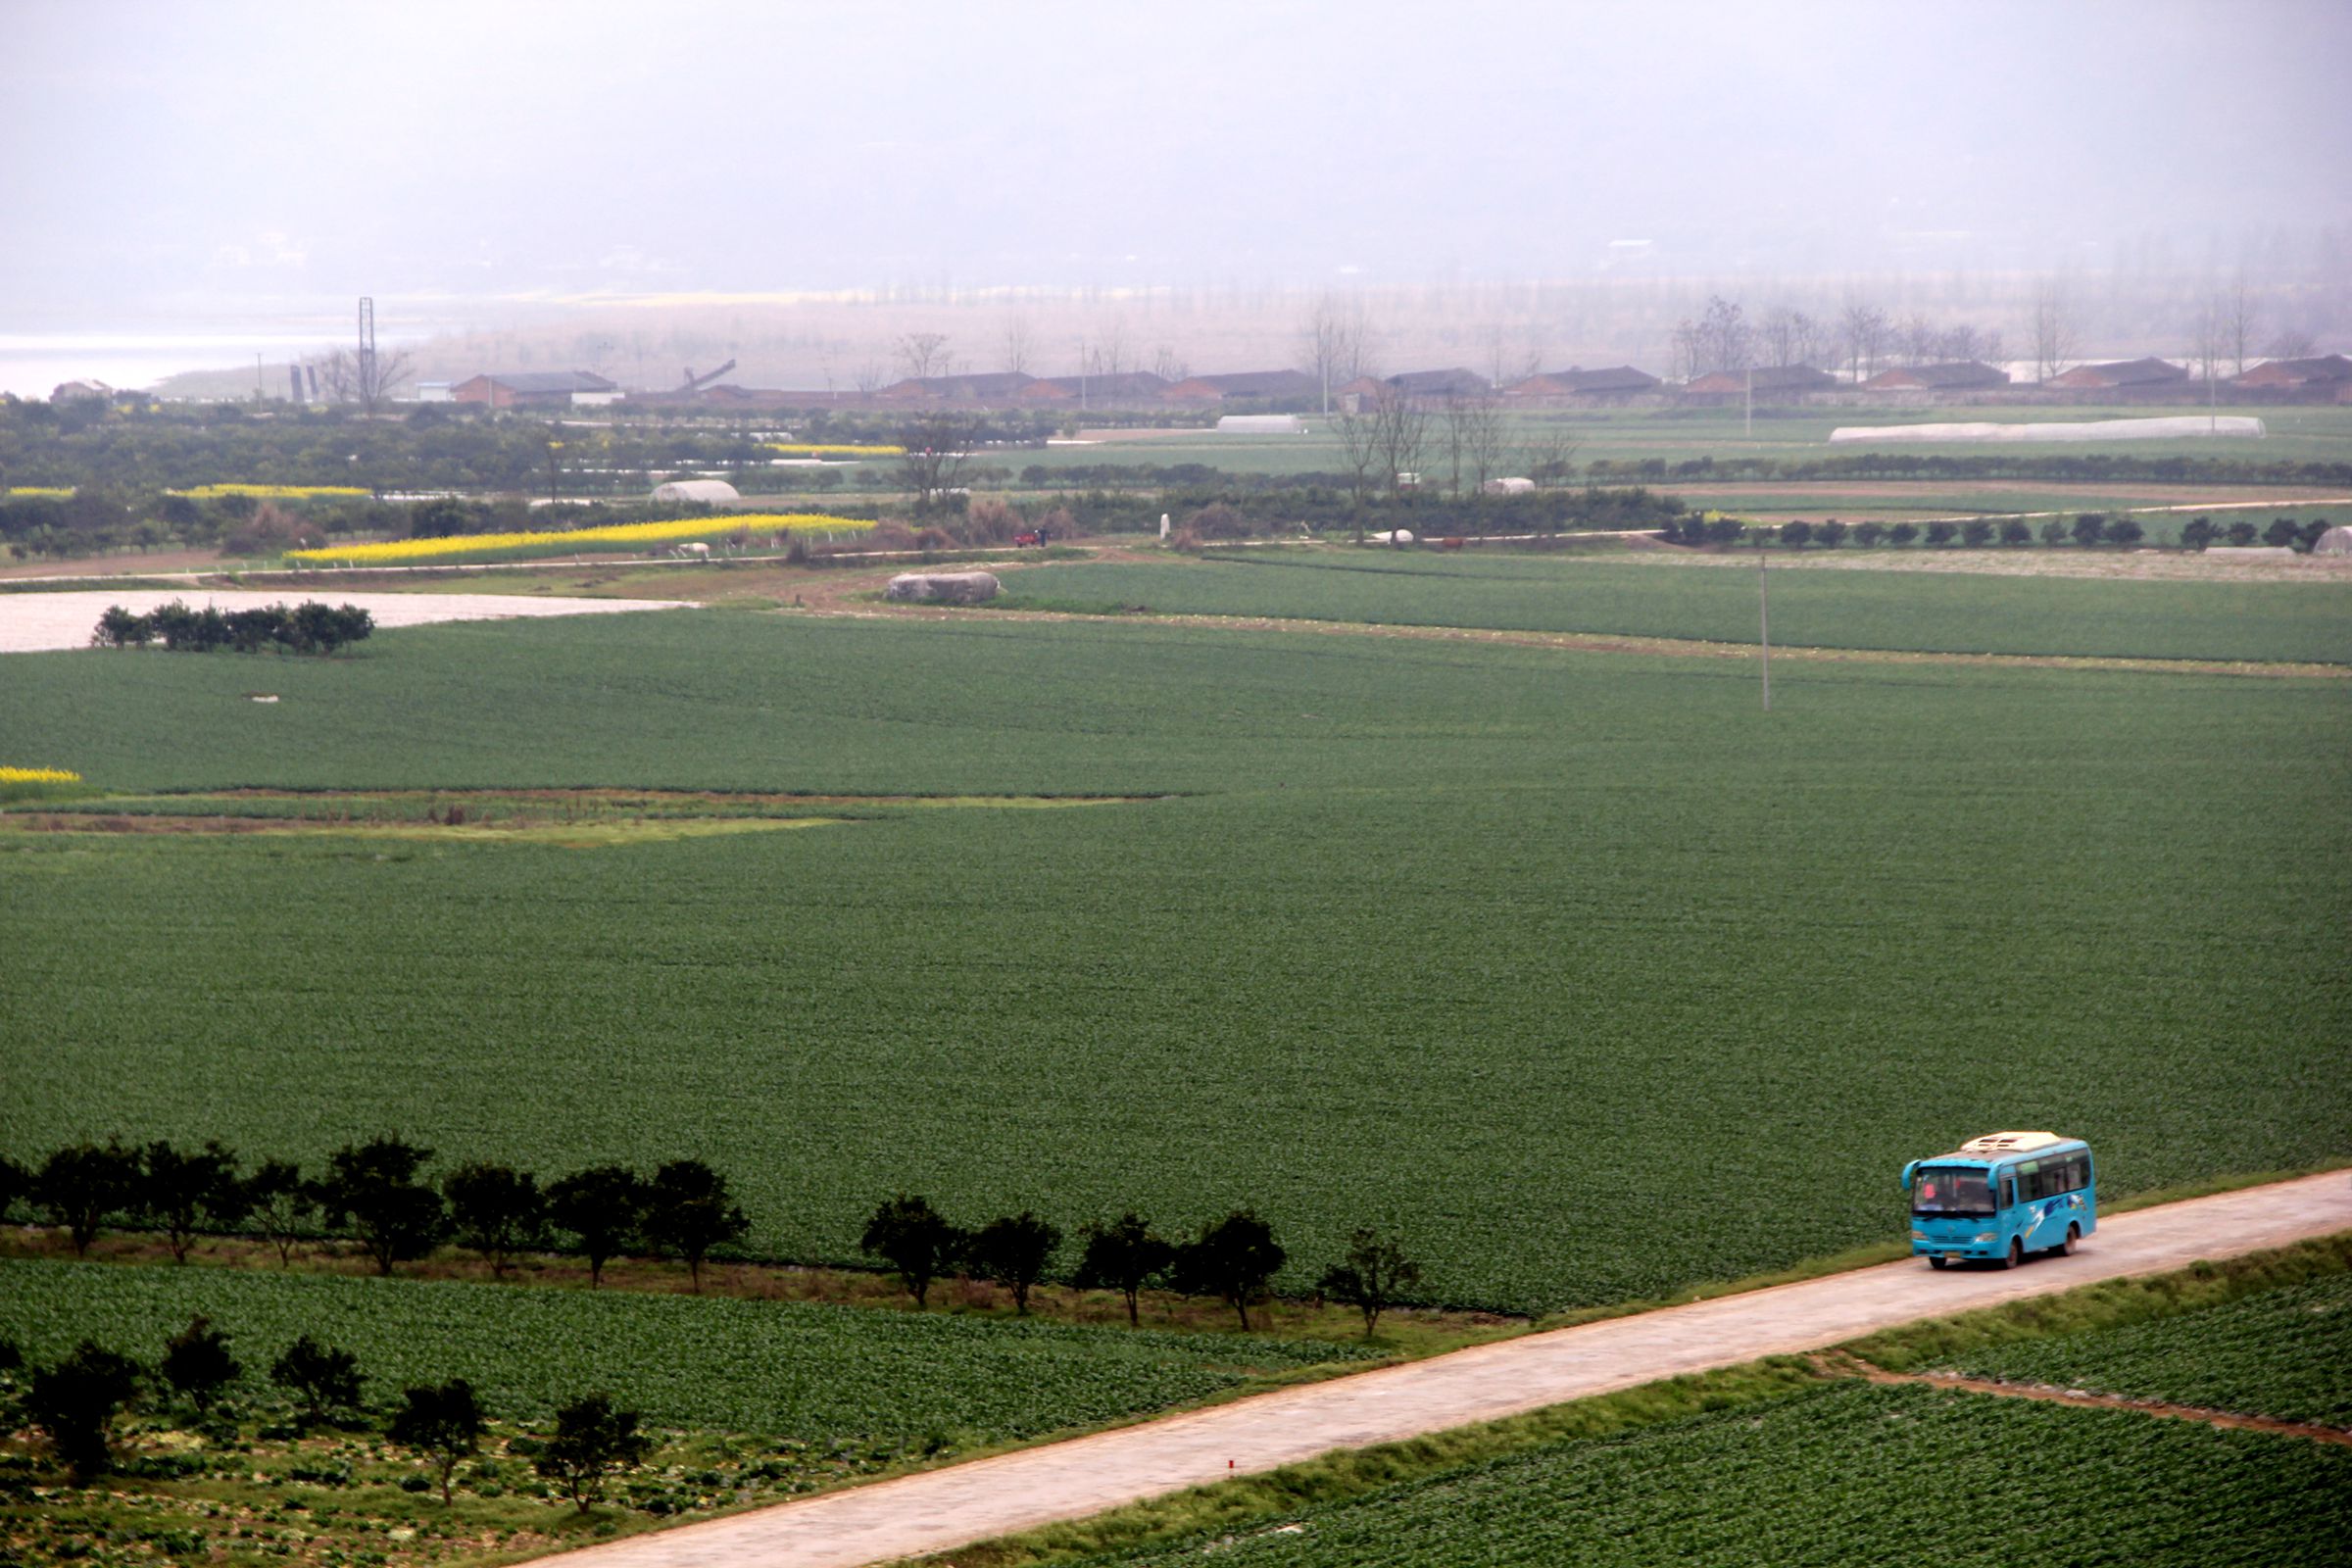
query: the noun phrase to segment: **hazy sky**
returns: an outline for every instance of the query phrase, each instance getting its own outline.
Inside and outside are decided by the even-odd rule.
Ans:
[[[694,3],[0,0],[0,333],[229,314],[263,301],[593,291],[782,291],[910,283],[1264,282],[1577,275],[1605,265],[1611,240],[1653,241],[1656,265],[1682,271],[2056,265],[2157,235],[2190,267],[2261,228],[2352,222],[2352,5],[2336,0],[1694,5],[1412,4]]]

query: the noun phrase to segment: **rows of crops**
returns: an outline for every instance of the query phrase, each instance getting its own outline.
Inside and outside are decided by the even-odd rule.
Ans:
[[[1341,554],[1253,551],[1197,563],[1068,563],[1024,570],[1006,578],[1008,607],[1106,610],[1140,605],[1160,612],[1280,616],[1375,623],[1657,636],[1752,643],[1758,635],[1758,588],[1753,572],[1652,560],[1488,554],[1454,556],[1364,550]],[[2352,662],[2352,582],[2272,583],[2159,582],[1984,574],[1806,570],[1777,571],[1770,584],[1772,636],[1786,645],[1964,653]]]
[[[20,655],[0,690],[0,734],[107,787],[650,785],[855,793],[1189,794],[1071,811],[927,810],[803,831],[586,850],[311,837],[0,834],[0,905],[22,909],[0,976],[0,1151],[31,1157],[74,1136],[204,1139],[306,1160],[388,1127],[440,1151],[558,1173],[594,1159],[707,1158],[736,1178],[760,1250],[847,1261],[876,1200],[907,1189],[965,1218],[1033,1207],[1067,1230],[1134,1204],[1170,1229],[1255,1204],[1310,1281],[1358,1224],[1400,1229],[1442,1299],[1522,1307],[1639,1297],[1894,1236],[1901,1161],[1992,1126],[2051,1126],[2093,1139],[2107,1194],[2352,1153],[2352,1047],[2336,948],[2352,913],[2352,694],[2336,683],[1851,665],[1793,668],[1766,722],[1738,667],[1484,647],[1006,621],[890,624],[710,615],[417,629],[376,639],[367,657],[272,671],[282,702],[262,709],[206,662]],[[1757,1139],[1758,1126],[1825,1128],[1824,1137]]]
[[[2352,1275],[2338,1274],[2173,1317],[1979,1349],[1962,1356],[1957,1368],[1981,1376],[2050,1383],[2287,1419],[2352,1427]]]
[[[0,1338],[16,1338],[32,1361],[55,1359],[83,1338],[148,1359],[199,1310],[228,1334],[254,1392],[272,1358],[301,1332],[356,1352],[371,1403],[393,1402],[405,1385],[468,1378],[493,1414],[536,1421],[589,1390],[605,1390],[655,1424],[755,1432],[814,1442],[856,1437],[892,1440],[945,1431],[991,1442],[1024,1438],[1199,1400],[1258,1375],[1363,1353],[1344,1346],[751,1300],[200,1268],[0,1260]]]
[[[432,563],[523,560],[533,557],[717,539],[738,533],[828,535],[871,531],[874,521],[815,514],[759,514],[743,513],[634,523],[618,523],[563,530],[513,531],[343,543],[286,552],[286,561],[310,566],[406,564]]]
[[[1571,1442],[1162,1548],[1096,1560],[1130,1565],[1194,1563],[1211,1549],[1218,1564],[1305,1568],[1498,1568],[1513,1565],[1690,1568],[1693,1565],[1911,1563],[2004,1565],[2021,1561],[2197,1568],[2334,1561],[2352,1529],[2352,1450],[2119,1413],[1929,1392],[1845,1386],[1608,1439]]]

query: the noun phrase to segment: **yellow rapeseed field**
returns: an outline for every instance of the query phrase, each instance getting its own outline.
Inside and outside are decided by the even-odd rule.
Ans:
[[[287,561],[311,564],[395,564],[519,550],[566,550],[663,543],[717,537],[741,531],[774,533],[864,532],[875,527],[871,520],[813,514],[742,514],[729,515],[537,532],[526,531],[422,538],[319,547],[286,552]]]
[[[67,784],[83,782],[80,774],[71,770],[55,768],[35,768],[0,766],[0,786],[23,784]]]
[[[904,446],[843,443],[765,443],[767,449],[786,456],[818,457],[832,455],[855,457],[896,457],[905,455]]]
[[[196,499],[209,499],[236,495],[264,499],[296,500],[325,497],[363,497],[371,493],[365,488],[348,486],[308,486],[234,482],[206,485],[180,490],[171,490],[169,494]]]
[[[76,493],[75,487],[44,486],[16,486],[0,490],[0,495],[12,497],[28,497],[61,499],[71,497]]]

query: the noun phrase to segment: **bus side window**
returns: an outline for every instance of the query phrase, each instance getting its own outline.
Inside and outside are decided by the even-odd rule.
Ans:
[[[2002,1189],[2001,1207],[2006,1208],[2014,1205],[2018,1202],[2017,1185],[2014,1177],[2003,1177],[2001,1185]]]

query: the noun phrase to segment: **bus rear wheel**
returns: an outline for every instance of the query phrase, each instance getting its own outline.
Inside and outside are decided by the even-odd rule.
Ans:
[[[2072,1255],[2076,1252],[2081,1234],[2079,1225],[2070,1223],[2065,1239],[2056,1250],[2062,1255]]]
[[[2022,1239],[2013,1237],[2009,1244],[2001,1265],[2005,1269],[2013,1269],[2019,1266],[2023,1258]]]
[[[1928,1261],[1932,1269],[1942,1270],[1948,1266],[1949,1259],[1943,1254],[1929,1254]]]

